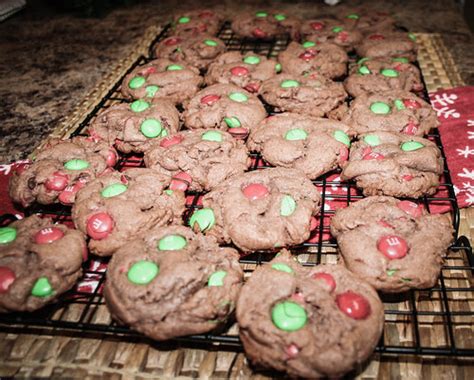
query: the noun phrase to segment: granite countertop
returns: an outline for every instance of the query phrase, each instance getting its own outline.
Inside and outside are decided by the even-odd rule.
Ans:
[[[159,2],[149,1],[137,1],[110,9],[104,16],[87,18],[61,11],[53,6],[51,1],[29,1],[25,10],[0,24],[0,75],[2,79],[0,87],[0,137],[2,141],[0,148],[0,163],[23,158],[67,116],[101,79],[114,62],[127,54],[148,26],[162,24],[168,21],[172,13],[196,7],[196,2],[183,0],[179,1],[165,0]],[[328,7],[321,1],[256,1],[204,0],[199,2],[199,7],[211,7],[221,10],[229,17],[241,10],[253,8],[273,7],[292,11],[295,15],[308,18],[323,14],[345,12],[344,8],[362,8],[367,11],[382,10],[392,13],[400,24],[415,32],[440,33],[454,58],[465,84],[474,84],[474,53],[471,34],[455,1],[429,0],[399,2],[395,0],[379,1],[375,0],[343,1],[341,6]]]

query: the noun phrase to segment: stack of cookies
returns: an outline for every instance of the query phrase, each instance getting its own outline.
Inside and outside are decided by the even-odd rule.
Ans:
[[[101,111],[89,125],[88,136],[49,144],[30,165],[15,173],[10,184],[10,195],[21,206],[62,204],[70,207],[75,231],[34,216],[0,230],[0,311],[33,310],[56,298],[80,277],[80,263],[87,236],[89,253],[110,258],[104,294],[113,318],[156,340],[224,330],[235,315],[245,350],[251,362],[302,377],[340,377],[371,355],[382,333],[384,319],[383,306],[377,292],[401,292],[435,285],[453,233],[448,216],[430,215],[416,199],[436,193],[444,166],[439,148],[424,136],[437,126],[436,114],[423,98],[421,73],[416,65],[416,37],[397,29],[389,15],[352,13],[337,18],[317,17],[303,21],[283,12],[268,10],[239,14],[230,25],[236,37],[251,41],[266,41],[285,35],[293,41],[274,59],[251,52],[226,51],[226,44],[216,36],[224,17],[209,9],[180,14],[172,23],[170,35],[156,44],[153,59],[129,73],[120,86],[124,101]],[[341,258],[338,265],[300,266],[287,249],[305,242],[316,227],[322,198],[312,181],[338,170],[343,180],[352,180],[366,197],[335,213],[330,228],[338,243]],[[246,282],[238,257],[257,251],[274,252],[276,257],[253,272]],[[142,156],[145,166],[117,172],[117,160],[130,154]],[[189,194],[202,196],[196,209],[186,210],[186,198]],[[52,270],[49,266],[45,249],[61,257]],[[260,155],[268,167],[255,171],[254,154]]]

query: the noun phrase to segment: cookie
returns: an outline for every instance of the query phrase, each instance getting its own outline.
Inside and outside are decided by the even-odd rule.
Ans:
[[[303,243],[310,235],[311,218],[319,212],[320,196],[315,186],[298,170],[282,168],[271,168],[246,173],[229,179],[203,197],[203,208],[194,212],[189,219],[189,225],[195,230],[217,238],[220,243],[232,243],[245,252],[257,250],[266,250]]]
[[[413,33],[377,31],[366,35],[362,41],[356,46],[356,52],[360,57],[375,58],[405,58],[412,62],[417,59],[417,50],[416,37]]]
[[[341,13],[340,19],[348,29],[356,29],[364,34],[368,34],[380,31],[385,31],[390,32],[395,31],[396,27],[394,18],[389,13],[381,11],[373,11],[367,12],[363,8],[359,9],[353,9],[345,13]]]
[[[168,59],[174,62],[186,64],[201,69],[206,69],[211,62],[218,56],[225,51],[226,47],[223,41],[213,36],[204,34],[205,35],[185,36],[171,36],[166,38],[157,44],[153,49],[155,58],[161,58]]]
[[[423,86],[421,78],[420,70],[405,58],[378,59],[362,58],[351,68],[349,76],[344,82],[345,89],[351,96],[356,97],[366,93],[366,94],[400,90],[407,91],[419,92],[423,90]]]
[[[155,140],[176,133],[179,129],[179,113],[173,104],[167,100],[163,99],[154,103],[143,100],[137,100],[130,104],[123,103],[114,105],[100,112],[94,120],[88,129],[89,133],[93,138],[103,140],[111,145],[115,144],[116,148],[120,151],[124,153],[136,152],[137,153],[143,152],[151,146]]]
[[[398,132],[410,135],[421,136],[427,134],[431,129],[436,128],[439,124],[436,113],[429,104],[411,92],[401,91],[390,91],[371,94],[362,94],[352,101],[348,110],[346,104],[335,110],[330,115],[331,118],[338,119],[349,125],[359,134],[376,131],[385,131]]]
[[[195,36],[199,34],[217,35],[223,21],[223,16],[219,13],[209,9],[201,9],[198,10],[183,12],[176,16],[173,21],[171,29],[176,35],[185,36]]]
[[[267,264],[256,269],[242,288],[237,305],[236,315],[239,326],[239,332],[247,357],[255,364],[285,372],[292,377],[305,378],[339,378],[367,359],[372,353],[382,334],[384,319],[383,305],[374,289],[367,283],[352,274],[341,265],[321,265],[311,268],[301,266],[293,259],[288,251],[284,250]]]
[[[329,78],[334,79],[344,76],[347,71],[348,56],[344,49],[334,44],[328,43],[319,43],[310,41],[306,41],[301,44],[294,41],[288,45],[287,49],[279,53],[278,57],[283,73],[294,75],[311,75],[315,74],[318,78],[321,75]]]
[[[115,150],[104,142],[95,142],[90,138],[76,137],[69,140],[53,139],[40,151],[36,155],[34,162],[28,165],[22,166],[20,170],[13,173],[9,184],[9,194],[13,201],[27,207],[35,202],[46,205],[60,202],[66,205],[74,203],[75,195],[80,188],[84,187],[86,183],[100,175],[105,171],[116,164],[117,154]]]
[[[278,63],[261,55],[250,52],[245,54],[236,51],[232,51],[220,55],[210,66],[205,78],[206,85],[210,85],[218,83],[231,84],[241,87],[252,93],[258,92],[262,82],[276,75],[279,70]]]
[[[341,180],[353,179],[362,190],[365,195],[388,195],[398,197],[407,197],[416,198],[426,195],[430,195],[435,193],[439,184],[439,177],[443,171],[443,162],[440,151],[435,143],[423,138],[388,132],[375,132],[359,136],[359,141],[352,143],[349,160],[342,171]]]
[[[281,35],[288,35],[293,39],[299,39],[299,33],[300,21],[294,17],[278,10],[260,10],[256,12],[243,12],[234,17],[231,26],[232,31],[239,37],[245,37],[255,39],[271,39]]]
[[[98,178],[79,191],[76,197],[76,202],[72,210],[72,218],[76,228],[90,237],[89,248],[92,253],[101,256],[110,256],[120,247],[155,226],[161,226],[173,223],[178,224],[182,222],[185,200],[183,192],[176,190],[165,190],[171,179],[167,176],[157,173],[150,169],[140,168],[133,168],[122,173],[114,172]]]
[[[332,170],[337,168],[347,160],[349,155],[348,147],[350,146],[350,128],[342,123],[327,119],[317,118],[291,113],[284,113],[272,116],[266,119],[250,133],[247,144],[251,151],[260,152],[264,160],[271,165],[276,166],[299,169],[310,179],[314,179]]]
[[[263,82],[260,90],[260,94],[267,103],[275,107],[279,111],[288,111],[318,117],[326,116],[329,112],[337,108],[344,103],[347,95],[345,91],[342,83],[338,83],[317,74],[308,76],[300,76],[288,74],[282,74]]]
[[[422,289],[429,288],[435,285],[439,276],[444,258],[453,237],[453,229],[448,215],[429,215],[422,205],[411,201],[382,196],[376,196],[367,198],[351,204],[348,208],[337,210],[331,221],[331,232],[337,239],[346,267],[359,277],[367,281],[378,290],[391,293],[406,291],[410,289]]]
[[[266,112],[261,102],[256,96],[237,86],[229,84],[217,84],[205,88],[198,93],[190,101],[185,104],[185,110],[182,116],[185,126],[190,129],[217,128],[238,136],[244,136],[261,121],[266,117]]]
[[[125,77],[122,83],[121,88],[122,95],[128,99],[141,99],[150,102],[165,99],[177,103],[181,103],[189,99],[197,93],[202,83],[202,79],[197,68],[183,63],[176,63],[168,59],[163,58],[154,60],[146,64],[138,67]]]
[[[55,224],[48,218],[41,219],[39,216],[33,215],[24,219],[16,221],[5,227],[0,227],[0,313],[19,311],[34,311],[54,301],[62,294],[73,287],[82,274],[82,263],[87,257],[86,243],[82,233],[60,224]]]
[[[195,234],[188,228],[181,226],[156,227],[147,233],[122,247],[112,258],[108,267],[104,294],[107,305],[114,319],[123,323],[155,340],[164,340],[185,335],[200,334],[222,329],[233,315],[238,294],[243,282],[243,273],[238,262],[239,257],[235,249],[219,247],[213,239],[199,234]]]
[[[235,139],[232,135],[226,132],[213,129],[203,130],[185,131],[162,140],[153,146],[145,153],[144,160],[146,166],[166,175],[175,177],[175,181],[181,181],[181,189],[201,192],[210,190],[214,188],[225,180],[235,175],[241,174],[250,167],[251,161],[243,141]]]

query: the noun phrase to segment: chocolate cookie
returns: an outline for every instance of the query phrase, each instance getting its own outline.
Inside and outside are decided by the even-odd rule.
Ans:
[[[406,200],[401,201],[390,197],[377,196],[367,198],[352,204],[347,208],[337,210],[331,221],[331,232],[337,238],[340,250],[347,268],[379,290],[386,292],[402,292],[412,288],[428,288],[434,286],[439,276],[445,255],[453,237],[453,228],[447,215],[429,215],[422,205]]]
[[[276,75],[279,70],[279,67],[277,62],[260,55],[250,52],[243,55],[239,52],[235,51],[231,51],[220,55],[210,66],[205,79],[206,84],[210,85],[218,83],[229,84],[233,84],[243,88],[252,93],[258,92],[262,82]]]
[[[234,17],[231,25],[232,31],[240,37],[244,37],[260,39],[270,39],[280,35],[288,34],[293,39],[299,39],[299,33],[300,21],[294,17],[282,12],[275,10],[262,10],[255,12],[243,12]]]
[[[396,30],[395,20],[389,13],[381,11],[375,11],[367,12],[362,8],[360,9],[353,9],[342,14],[341,21],[350,29],[356,29],[360,31],[364,34],[368,34],[379,31],[385,31],[390,32]]]
[[[0,313],[16,311],[34,311],[55,300],[62,294],[73,287],[82,274],[82,263],[87,257],[86,243],[82,233],[59,224],[55,224],[48,218],[42,219],[38,216],[34,215],[22,220],[14,222],[5,227],[0,227]]]
[[[158,43],[154,48],[154,56],[157,58],[163,58],[168,59],[174,62],[182,63],[202,69],[206,69],[211,62],[220,54],[224,52],[226,48],[223,41],[215,37],[204,34],[205,35],[187,36],[171,36]]]
[[[145,153],[144,161],[146,166],[166,175],[173,176],[182,181],[182,190],[207,191],[212,189],[227,179],[237,174],[241,174],[250,166],[251,162],[247,149],[243,142],[234,138],[227,132],[212,129],[208,130],[202,130],[186,131],[161,140],[159,144],[156,144]]]
[[[270,168],[246,173],[229,179],[203,197],[203,208],[194,212],[189,219],[189,225],[195,230],[217,238],[219,242],[232,243],[243,251],[264,250],[303,243],[310,235],[311,218],[319,212],[320,196],[315,186],[298,170],[282,168]]]
[[[144,65],[138,67],[125,77],[121,86],[121,91],[123,96],[129,99],[142,99],[148,101],[152,101],[165,99],[177,103],[181,103],[195,95],[199,90],[203,78],[199,74],[199,70],[192,66],[181,63],[176,63],[168,59],[155,59]]]
[[[203,34],[216,35],[220,28],[223,18],[221,14],[209,9],[202,9],[200,10],[188,11],[179,14],[173,21],[171,28],[176,35],[185,36],[195,36],[199,34]]]
[[[86,183],[100,175],[107,169],[114,166],[117,160],[117,154],[115,150],[104,142],[95,142],[90,138],[76,137],[69,140],[53,139],[37,154],[33,163],[22,167],[19,171],[13,173],[9,185],[9,194],[12,199],[24,207],[28,207],[36,201],[41,204],[50,204],[60,202],[67,205],[74,203],[74,196],[80,188],[84,187]]]
[[[134,168],[121,173],[114,172],[96,179],[79,191],[76,197],[76,202],[72,210],[72,218],[76,228],[90,236],[89,248],[92,253],[101,256],[110,256],[120,247],[155,226],[161,226],[173,223],[181,223],[185,200],[183,192],[176,190],[164,190],[170,182],[170,177],[157,173],[150,169]]]
[[[254,363],[288,373],[291,377],[314,378],[328,377],[332,378],[341,377],[370,356],[382,334],[384,319],[383,305],[374,289],[367,283],[352,274],[341,265],[321,265],[311,268],[304,267],[295,262],[288,251],[284,250],[277,257],[257,269],[242,288],[237,304],[236,316],[239,326],[239,332],[247,357]]]
[[[345,100],[347,95],[342,84],[338,83],[319,75],[313,76],[300,76],[288,74],[281,74],[262,83],[260,94],[267,103],[275,107],[280,111],[287,111],[299,113],[317,117],[324,116],[341,105]]]
[[[115,144],[116,148],[123,153],[138,152],[142,152],[149,148],[155,140],[175,133],[179,130],[179,113],[172,103],[164,99],[157,102],[148,102],[144,100],[137,100],[130,104],[123,103],[114,105],[100,112],[94,120],[88,130],[91,136],[98,139],[104,140],[111,145]]]
[[[109,264],[104,292],[107,305],[114,318],[153,339],[162,340],[185,335],[205,333],[224,327],[233,314],[238,294],[243,282],[243,273],[238,262],[239,256],[234,248],[220,248],[213,239],[199,234],[195,234],[188,228],[180,226],[156,227],[155,228],[124,246],[114,255]]]
[[[426,195],[434,194],[439,184],[439,177],[443,171],[443,161],[441,157],[441,153],[436,144],[424,138],[404,135],[399,133],[383,132],[373,132],[373,133],[360,136],[359,141],[352,144],[349,161],[345,166],[341,175],[341,180],[354,179],[358,187],[362,188],[364,195],[389,195],[397,197],[409,197],[416,198]]]
[[[319,78],[320,75],[333,79],[338,78],[346,74],[347,68],[348,56],[344,49],[334,44],[328,43],[318,43],[306,40],[303,44],[293,42],[288,45],[287,49],[279,53],[278,58],[282,68],[283,73],[294,75],[307,75]]]
[[[320,119],[292,113],[283,113],[267,118],[258,126],[251,131],[247,144],[250,150],[260,152],[266,162],[274,166],[278,166],[299,169],[311,180],[338,167],[348,159],[350,142],[350,128],[345,124],[327,119]]]
[[[184,121],[185,126],[191,129],[212,128],[217,128],[223,130],[227,130],[234,135],[244,136],[262,120],[266,117],[266,112],[261,102],[256,96],[241,88],[234,85],[226,84],[217,84],[205,88],[189,101],[185,105],[185,111],[182,116]]]
[[[389,91],[373,94],[362,94],[352,101],[349,108],[345,104],[331,113],[330,117],[338,119],[352,127],[358,134],[376,131],[383,131],[400,132],[409,135],[421,136],[426,134],[432,129],[437,127],[439,123],[437,119],[436,113],[429,104],[414,94],[406,91]]]
[[[412,62],[416,60],[417,56],[417,52],[416,37],[413,33],[380,31],[368,34],[364,38],[356,48],[356,52],[360,57],[377,58],[405,58]]]
[[[344,84],[346,91],[354,97],[364,94],[376,93],[401,90],[418,92],[423,90],[423,86],[419,69],[415,66],[409,63],[407,58],[378,59],[362,58],[351,68],[350,73]]]

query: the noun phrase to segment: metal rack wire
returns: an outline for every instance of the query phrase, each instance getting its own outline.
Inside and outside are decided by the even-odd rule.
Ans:
[[[474,345],[466,332],[472,335],[472,329],[474,292],[472,288],[474,269],[474,258],[468,239],[462,236],[458,239],[459,211],[454,190],[439,134],[436,129],[428,136],[441,150],[445,164],[441,191],[430,197],[424,197],[422,201],[427,210],[441,206],[449,208],[456,233],[456,241],[451,248],[437,285],[430,290],[410,291],[401,295],[383,296],[386,318],[384,335],[375,350],[383,354],[406,354],[448,356],[474,356]],[[83,283],[91,284],[87,291],[80,287],[75,288],[62,296],[58,302],[33,313],[13,313],[0,315],[0,329],[7,331],[23,332],[30,331],[46,331],[60,334],[75,331],[84,336],[91,334],[106,336],[116,336],[123,340],[145,339],[138,334],[112,321],[108,312],[101,292],[105,279],[105,269],[108,259],[104,258],[84,263]],[[309,240],[291,250],[303,265],[310,266],[325,262],[334,262],[337,258],[337,244],[329,235],[329,220],[337,208],[344,207],[363,197],[353,183],[340,181],[337,170],[312,181],[322,194],[322,205],[318,225]],[[251,51],[273,58],[289,44],[289,36],[282,36],[266,41],[236,38],[230,29],[229,23],[225,23],[218,35],[225,43],[228,49],[244,53]],[[219,335],[207,334],[177,338],[174,343],[201,346],[219,345],[221,349],[242,350],[235,324],[224,333]],[[113,104],[128,102],[120,95],[119,88],[122,77],[71,135],[85,135],[86,127],[99,112]],[[67,224],[71,223],[70,208],[61,205],[45,206],[36,205],[25,211],[27,215],[37,213],[52,217],[54,221]],[[241,258],[241,262],[246,272],[252,272],[255,268],[273,257],[273,253],[257,252]],[[144,167],[143,158],[137,155],[121,155],[115,169],[120,170],[130,167]],[[187,198],[186,220],[193,210],[199,207],[200,193],[190,193]],[[250,170],[258,170],[268,167],[260,155],[252,152],[253,164]],[[150,45],[149,57],[142,56],[130,67],[125,76],[138,66],[152,60],[152,49]],[[0,221],[3,225],[15,220],[14,216],[4,214]],[[167,36],[169,26],[156,39],[153,44]],[[434,341],[426,334],[436,330],[438,338]],[[272,108],[267,106],[268,113],[273,113]],[[429,100],[425,89],[424,98]]]

